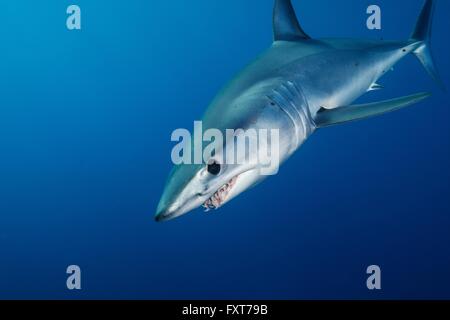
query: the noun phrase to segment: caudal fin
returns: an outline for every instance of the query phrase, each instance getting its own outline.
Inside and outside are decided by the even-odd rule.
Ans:
[[[436,0],[426,0],[425,4],[418,19],[415,29],[411,37],[412,40],[422,42],[422,44],[413,52],[422,64],[431,77],[436,81],[441,88],[445,90],[445,87],[443,82],[436,67],[432,54],[430,46],[430,42],[432,31],[433,17]]]

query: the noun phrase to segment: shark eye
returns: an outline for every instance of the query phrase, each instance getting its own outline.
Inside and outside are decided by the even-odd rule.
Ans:
[[[209,164],[208,163],[207,170],[208,172],[213,175],[217,175],[219,174],[221,170],[221,165],[217,162],[215,161]]]

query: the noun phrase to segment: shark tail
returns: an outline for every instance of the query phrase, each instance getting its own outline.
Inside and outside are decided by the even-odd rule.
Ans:
[[[417,22],[415,29],[411,37],[411,41],[419,42],[421,43],[418,47],[413,53],[418,59],[424,67],[428,73],[439,86],[445,91],[445,87],[443,82],[436,67],[431,50],[430,46],[430,42],[432,31],[433,17],[436,1],[437,0],[426,0],[420,15]]]

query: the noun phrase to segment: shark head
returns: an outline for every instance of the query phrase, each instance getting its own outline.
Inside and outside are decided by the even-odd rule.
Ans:
[[[228,88],[220,93],[207,110],[202,122],[195,122],[193,135],[186,131],[190,138],[185,148],[191,156],[197,154],[196,150],[199,144],[201,161],[189,164],[185,161],[175,166],[170,174],[156,212],[156,221],[167,221],[178,217],[201,206],[207,211],[217,209],[271,175],[277,174],[280,164],[294,149],[298,144],[297,136],[300,124],[294,125],[291,117],[276,103],[279,97],[273,90],[280,85],[280,80],[276,78],[264,79],[250,86],[246,85],[246,72],[243,77],[237,77]],[[199,131],[202,142],[195,141]]]
[[[183,164],[175,166],[170,174],[162,196],[158,205],[155,220],[159,222],[171,220],[181,216],[199,207],[203,206],[206,211],[217,209],[249,188],[254,185],[263,178],[257,165],[252,165],[249,163],[240,165],[236,164],[231,165],[223,163],[215,158],[211,158],[207,164],[199,165],[189,165]]]
[[[279,168],[280,160],[284,156],[292,141],[292,134],[288,129],[292,122],[264,93],[267,86],[260,85],[236,95],[225,90],[217,101],[212,103],[205,115],[202,122],[195,122],[193,136],[186,130],[189,138],[185,149],[194,159],[198,149],[201,160],[192,165],[184,161],[174,167],[169,176],[155,216],[156,221],[166,221],[176,218],[202,206],[208,211],[217,209],[269,176],[276,174]],[[288,137],[280,137],[281,128],[285,128],[284,132],[288,132]],[[201,136],[200,141],[195,138]]]

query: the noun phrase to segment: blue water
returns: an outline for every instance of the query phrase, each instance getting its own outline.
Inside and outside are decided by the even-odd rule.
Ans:
[[[47,1],[3,1],[0,16],[0,298],[149,298],[158,299],[235,298],[310,299],[333,298],[450,298],[450,125],[450,108],[447,95],[437,87],[413,57],[408,57],[380,82],[387,88],[364,99],[377,100],[430,90],[433,98],[410,108],[378,118],[319,131],[281,169],[280,173],[209,216],[200,210],[172,222],[157,225],[152,218],[172,162],[170,135],[175,128],[191,128],[219,89],[240,70],[271,43],[272,1],[248,0],[96,1],[76,0],[82,11],[82,31],[66,30],[66,7],[73,2],[57,0]],[[404,39],[411,33],[422,4],[422,0],[375,1],[382,8],[383,30],[370,32],[365,26],[367,6],[374,1],[294,0],[303,28],[314,37],[346,37]],[[450,1],[439,1],[435,19],[432,49],[445,83],[450,86],[449,44],[448,40]],[[366,287],[366,267],[375,263],[382,268],[382,291],[369,291]],[[82,268],[82,291],[66,290],[66,266],[75,264]]]

